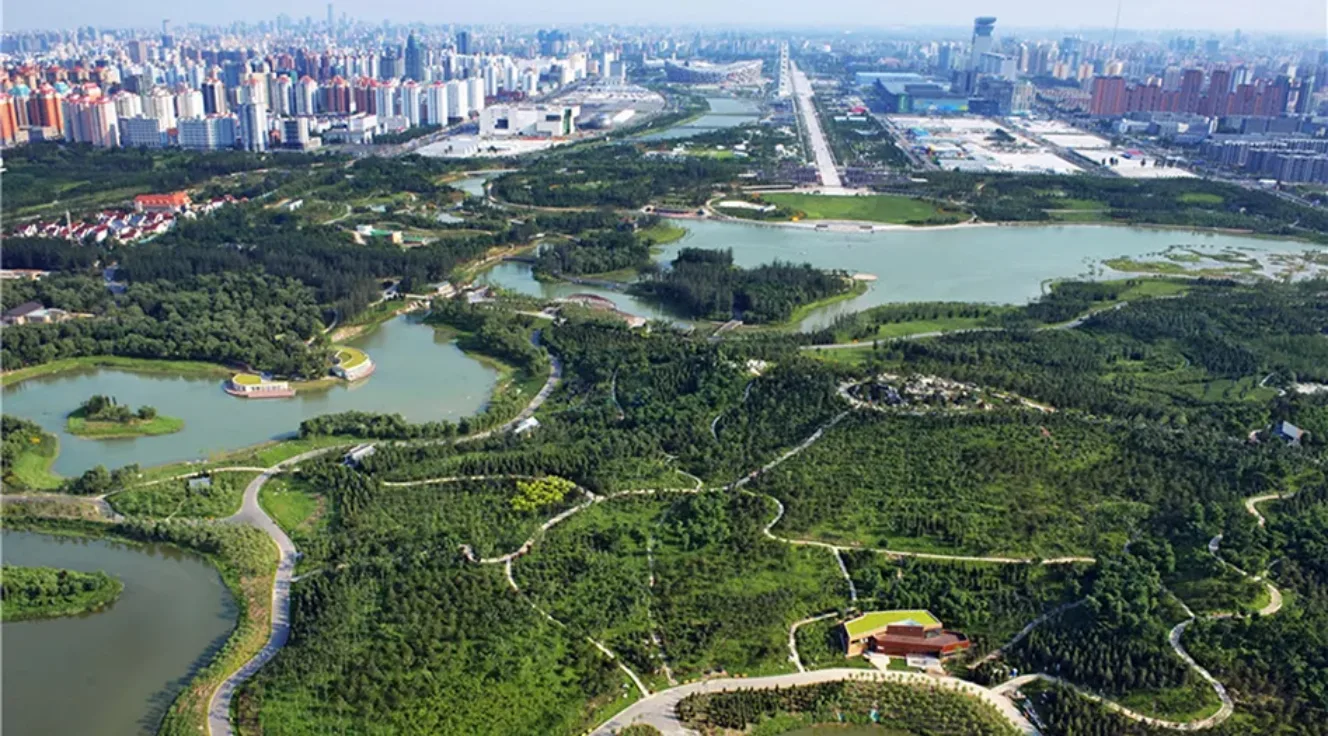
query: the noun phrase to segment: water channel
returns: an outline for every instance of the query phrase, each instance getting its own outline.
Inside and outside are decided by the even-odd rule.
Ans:
[[[689,234],[661,250],[656,260],[669,262],[680,248],[732,249],[736,265],[750,267],[778,260],[877,276],[863,295],[817,310],[799,325],[804,331],[826,326],[840,315],[887,303],[919,301],[958,301],[1017,304],[1039,297],[1047,281],[1068,278],[1118,278],[1126,275],[1100,265],[1103,260],[1121,256],[1140,258],[1180,245],[1210,252],[1237,250],[1252,254],[1301,251],[1315,247],[1297,243],[1213,233],[1109,226],[987,226],[859,232],[755,225],[738,222],[679,220]],[[612,300],[622,311],[650,318],[670,317],[662,307],[615,290],[535,280],[528,264],[505,261],[481,276],[484,282],[534,296],[556,298],[575,293],[593,293]]]
[[[715,97],[706,99],[710,111],[694,120],[640,137],[643,142],[681,139],[718,130],[753,123],[760,119],[760,106],[754,101],[740,98]]]
[[[239,399],[222,392],[222,378],[199,378],[95,368],[75,370],[28,380],[3,390],[4,413],[31,419],[59,437],[60,451],[53,470],[64,476],[76,475],[99,464],[112,468],[134,463],[146,466],[207,456],[217,451],[236,449],[291,434],[304,418],[350,410],[401,414],[411,421],[455,419],[482,411],[497,379],[496,371],[465,355],[453,342],[409,316],[400,316],[350,344],[365,350],[378,366],[372,376],[349,386],[339,384],[325,390],[305,391],[290,399]],[[170,435],[110,440],[92,440],[69,435],[65,430],[65,416],[93,394],[108,395],[133,408],[146,404],[156,407],[161,414],[185,419],[184,430]]]
[[[6,564],[58,567],[90,572],[104,570],[125,584],[121,597],[106,611],[75,617],[7,623],[0,626],[4,652],[0,673],[4,683],[0,704],[0,731],[17,736],[45,734],[101,734],[113,736],[153,734],[162,716],[197,668],[203,666],[228,637],[238,619],[234,601],[215,570],[197,556],[166,546],[136,546],[101,540],[90,540],[6,531],[0,535],[0,556]]]

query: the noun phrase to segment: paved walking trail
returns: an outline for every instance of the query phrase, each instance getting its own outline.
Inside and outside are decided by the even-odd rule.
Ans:
[[[951,689],[980,699],[995,707],[1024,734],[1039,733],[1008,697],[978,685],[954,678],[907,672],[883,672],[858,669],[834,668],[757,678],[726,678],[688,684],[658,692],[635,703],[591,732],[591,736],[610,736],[620,729],[632,724],[641,723],[653,726],[666,736],[678,736],[696,734],[677,719],[676,705],[687,695],[728,691],[774,689],[844,680],[873,681],[889,681]]]
[[[235,693],[241,684],[251,677],[285,645],[289,635],[290,589],[298,554],[294,545],[284,532],[261,508],[258,498],[262,487],[269,479],[286,468],[339,448],[331,447],[313,450],[297,455],[266,469],[246,487],[241,509],[225,521],[255,526],[269,535],[279,550],[279,560],[272,592],[271,632],[268,641],[260,652],[225,679],[213,694],[209,703],[207,729],[209,736],[230,736],[233,732],[230,720],[231,704]]]

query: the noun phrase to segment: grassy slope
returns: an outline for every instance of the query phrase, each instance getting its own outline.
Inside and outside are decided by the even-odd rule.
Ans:
[[[767,202],[804,213],[807,219],[851,220],[901,224],[912,221],[926,220],[943,213],[936,206],[925,201],[908,197],[889,195],[851,196],[837,196],[784,193],[772,193],[761,196]],[[954,215],[953,220],[957,222],[960,218]]]
[[[60,486],[63,479],[50,470],[58,455],[59,443],[56,436],[43,432],[38,443],[33,444],[30,448],[18,454],[10,471],[17,483],[25,488],[35,490],[54,490]]]

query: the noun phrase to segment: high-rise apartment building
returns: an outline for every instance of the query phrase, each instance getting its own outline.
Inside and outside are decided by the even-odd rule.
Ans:
[[[295,86],[294,93],[294,111],[296,115],[313,115],[317,110],[318,84],[314,79],[308,76],[303,76]]]
[[[429,85],[425,102],[425,125],[444,125],[448,124],[449,110],[448,84],[441,81],[434,81]]]
[[[380,119],[398,115],[397,95],[399,86],[396,78],[378,82],[375,88],[375,104],[374,111]]]
[[[419,126],[422,122],[421,111],[422,101],[421,86],[413,80],[408,80],[401,85],[400,92],[400,112],[407,120],[411,127]]]
[[[187,118],[178,120],[177,141],[182,148],[197,150],[217,150],[234,148],[238,137],[238,122],[235,116],[230,114],[225,114],[194,118]]]
[[[123,90],[114,94],[112,98],[116,106],[117,116],[121,118],[141,117],[144,113],[142,99],[139,95]]]
[[[177,118],[193,118],[200,117],[206,114],[202,94],[199,90],[191,89],[182,85],[174,94]]]
[[[11,145],[17,142],[19,124],[15,101],[9,94],[0,91],[0,144]]]
[[[248,102],[241,104],[238,111],[240,139],[241,146],[246,150],[258,152],[267,151],[268,135],[268,123],[267,112],[262,103]]]
[[[1123,77],[1114,76],[1110,77],[1097,77],[1093,81],[1089,113],[1095,116],[1119,116],[1125,114],[1127,98],[1126,81]]]
[[[467,119],[469,110],[468,87],[463,81],[454,79],[447,83],[448,111],[448,117],[455,119]]]
[[[480,77],[472,77],[466,80],[468,108],[468,112],[478,112],[483,110],[485,106],[485,93],[483,81]]]
[[[227,100],[225,84],[219,79],[211,78],[204,81],[200,88],[203,99],[204,113],[209,115],[216,114],[226,114],[229,110],[229,105]]]

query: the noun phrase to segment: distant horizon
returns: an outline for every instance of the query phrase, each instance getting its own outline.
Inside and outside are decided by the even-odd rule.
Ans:
[[[930,7],[903,7],[886,10],[866,0],[823,0],[814,6],[789,0],[765,0],[762,16],[786,19],[777,25],[753,21],[750,5],[702,0],[674,0],[666,6],[625,6],[611,0],[586,0],[555,7],[532,0],[508,0],[499,12],[466,5],[445,11],[408,0],[378,0],[368,15],[366,6],[333,3],[338,20],[345,11],[353,21],[379,25],[385,20],[395,25],[556,26],[613,25],[662,28],[699,27],[783,31],[798,29],[835,30],[963,29],[977,15],[997,16],[997,35],[1005,31],[1110,31],[1115,27],[1116,3],[1072,6],[1058,0],[1025,0],[1015,3],[984,0],[955,0],[946,6],[942,15]],[[167,0],[141,0],[117,6],[115,13],[102,22],[70,24],[69,18],[107,17],[106,5],[88,0],[72,0],[58,5],[10,3],[5,9],[4,31],[66,31],[89,25],[110,30],[155,29],[167,18],[175,25],[227,26],[236,23],[254,24],[273,21],[282,13],[298,21],[308,16],[321,23],[326,17],[328,4],[319,0],[299,0],[277,6],[258,0],[236,0],[226,6],[208,5],[183,6]],[[1173,35],[1199,34],[1228,35],[1235,33],[1328,38],[1328,8],[1322,0],[1282,0],[1256,5],[1239,0],[1184,0],[1162,3],[1121,0],[1120,32]]]

